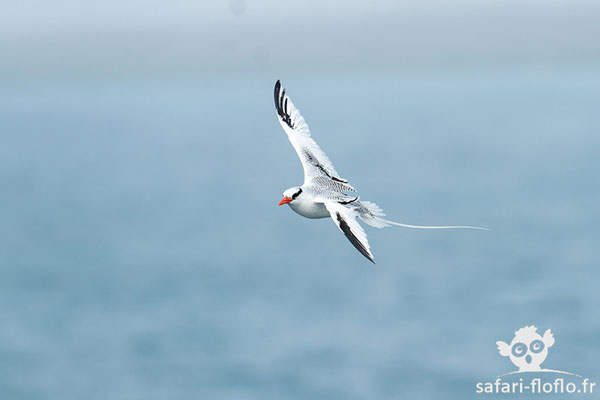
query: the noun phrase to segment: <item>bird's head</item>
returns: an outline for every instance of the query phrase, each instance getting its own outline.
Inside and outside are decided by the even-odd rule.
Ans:
[[[279,203],[278,205],[280,206],[284,204],[287,204],[293,201],[302,193],[302,189],[299,187],[293,187],[288,189],[283,192],[283,198]]]

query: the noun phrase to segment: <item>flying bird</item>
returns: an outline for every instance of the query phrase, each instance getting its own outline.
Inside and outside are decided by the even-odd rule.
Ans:
[[[283,88],[278,79],[274,88],[274,98],[278,119],[300,159],[304,170],[304,182],[302,186],[289,188],[283,192],[283,198],[278,205],[288,204],[291,209],[302,216],[310,219],[331,218],[337,226],[356,249],[369,260],[374,263],[374,257],[370,249],[366,234],[358,220],[377,228],[384,228],[392,225],[409,228],[430,229],[447,229],[460,228],[489,230],[485,228],[468,226],[420,226],[403,224],[387,220],[381,208],[371,201],[359,201],[359,197],[349,193],[356,192],[355,188],[349,184],[347,180],[340,177],[329,158],[312,138],[308,125]]]

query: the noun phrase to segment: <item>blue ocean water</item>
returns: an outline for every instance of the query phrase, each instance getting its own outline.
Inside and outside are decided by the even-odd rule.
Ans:
[[[509,360],[498,355],[496,340],[510,341],[517,329],[534,323],[541,332],[551,328],[556,340],[543,367],[573,372],[600,381],[600,354],[599,177],[600,75],[596,69],[573,67],[326,74],[178,76],[97,79],[81,77],[0,83],[0,180],[3,189],[0,198],[0,398],[7,399],[454,399],[479,398],[474,385],[515,369]],[[330,220],[307,220],[276,204],[285,189],[302,183],[302,168],[275,117],[271,87],[280,77],[322,148],[363,199],[377,202],[392,220],[413,224],[461,224],[491,227],[493,231],[431,231],[366,228],[377,264],[373,266],[350,245]]]

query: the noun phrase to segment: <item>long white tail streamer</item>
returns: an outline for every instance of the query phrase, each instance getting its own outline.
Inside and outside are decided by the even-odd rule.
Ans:
[[[419,229],[469,229],[482,230],[491,231],[491,229],[482,227],[468,226],[423,226],[404,224],[395,222],[380,218],[382,220],[386,223],[392,225],[408,228]]]

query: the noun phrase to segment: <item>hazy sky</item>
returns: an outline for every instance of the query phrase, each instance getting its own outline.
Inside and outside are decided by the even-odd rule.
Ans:
[[[198,70],[211,71],[253,68],[296,68],[300,69],[426,66],[449,64],[535,62],[550,63],[596,63],[600,58],[600,2],[577,0],[501,0],[356,1],[311,0],[307,1],[244,0],[202,1],[195,0],[149,1],[140,0],[89,2],[66,0],[49,2],[37,1],[12,1],[4,5],[0,18],[0,49],[3,58],[0,70],[10,74],[41,73],[61,74],[70,71],[112,72],[133,70],[158,71]]]

